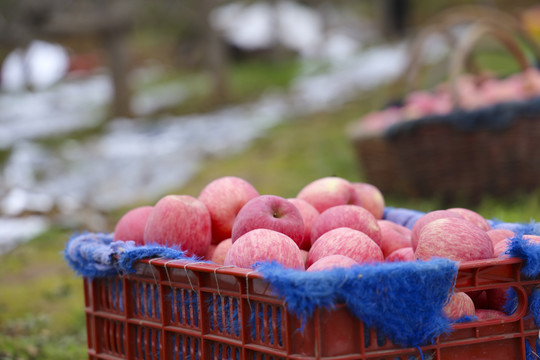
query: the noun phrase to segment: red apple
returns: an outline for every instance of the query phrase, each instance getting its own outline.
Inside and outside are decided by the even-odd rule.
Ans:
[[[405,104],[403,106],[403,110],[404,118],[409,119],[417,119],[433,113],[435,103],[434,99],[434,95],[432,92],[424,91],[414,91],[407,96]]]
[[[411,243],[414,250],[416,250],[420,232],[423,227],[430,222],[439,219],[452,217],[464,219],[460,214],[446,210],[436,210],[427,213],[422,216],[416,221],[411,230]]]
[[[392,226],[395,231],[396,231],[403,236],[409,239],[410,240],[412,232],[410,231],[412,230],[403,225],[401,225],[390,220],[378,220],[378,223],[382,222],[386,222],[390,223],[388,225]]]
[[[479,227],[485,231],[487,231],[491,230],[491,227],[485,218],[481,215],[476,212],[469,209],[463,208],[450,208],[446,210],[450,211],[455,212],[459,214],[465,219],[469,221]]]
[[[401,248],[412,247],[411,242],[410,235],[411,231],[407,228],[392,222],[388,220],[378,220],[378,224],[380,228],[381,234],[381,241],[380,246],[386,259],[392,252]]]
[[[385,206],[385,201],[382,192],[375,186],[369,183],[353,182],[352,185],[357,195],[360,199],[361,206],[371,212],[376,219],[382,219],[384,214]]]
[[[498,242],[494,245],[494,255],[495,257],[504,258],[511,258],[510,254],[506,253],[506,251],[510,249],[511,245],[511,240],[509,240],[515,236],[514,234],[514,236],[504,239]],[[522,238],[528,240],[530,244],[540,244],[540,236],[536,235],[523,235]]]
[[[306,266],[308,268],[316,261],[324,257],[332,255],[342,255],[350,257],[358,263],[366,263],[384,261],[384,256],[379,246],[367,235],[360,231],[345,227],[340,227],[329,231],[325,233],[314,243],[309,251]]]
[[[494,257],[505,258],[510,258],[510,255],[505,252],[509,249],[509,241],[505,240],[501,240],[503,241],[500,241],[494,245]]]
[[[310,272],[340,267],[344,268],[353,266],[358,264],[357,262],[349,257],[342,255],[329,255],[318,260],[311,265],[306,271]]]
[[[304,250],[308,250],[311,246],[311,233],[312,227],[316,219],[319,215],[319,212],[309,203],[307,201],[295,198],[286,199],[298,208],[302,217],[304,225],[304,236],[303,240],[299,245],[300,249]]]
[[[205,204],[210,214],[212,222],[212,243],[216,244],[223,240],[231,237],[232,227],[237,214],[246,203],[253,198],[259,196],[258,191],[248,182],[242,178],[231,176],[225,176],[214,180],[205,186],[199,194],[198,199]]]
[[[355,205],[339,205],[330,208],[322,212],[317,218],[312,228],[311,237],[311,242],[312,246],[323,234],[335,228],[346,227],[363,232],[367,235],[378,245],[381,243],[381,231],[376,219],[369,211],[362,207]]]
[[[226,257],[227,253],[232,245],[232,241],[231,238],[230,238],[220,242],[216,247],[213,253],[211,259],[210,257],[211,261],[217,264],[223,265]]]
[[[498,319],[503,320],[508,318],[509,316],[505,313],[501,311],[497,310],[489,309],[476,309],[475,314],[477,317],[479,322],[480,321]]]
[[[488,259],[494,257],[494,251],[492,243],[486,232],[463,218],[442,218],[430,222],[425,225],[420,232],[417,247],[414,253],[418,259],[427,260],[433,257],[444,257],[456,261],[462,261]]]
[[[214,255],[217,245],[215,244],[210,244],[210,245],[207,250],[204,256],[204,259],[211,260],[212,260],[212,256]]]
[[[296,198],[304,200],[312,205],[321,213],[327,209],[334,206],[348,204],[361,205],[361,201],[356,194],[352,185],[349,181],[339,177],[325,177],[313,181],[301,189]]]
[[[494,246],[498,243],[504,240],[513,238],[516,234],[512,231],[507,229],[494,229],[487,231],[487,233],[490,238],[491,239]]]
[[[538,235],[523,235],[522,239],[527,239],[530,244],[540,244],[540,236]]]
[[[354,134],[379,133],[395,123],[402,121],[402,115],[401,108],[396,106],[392,106],[385,109],[367,114],[362,117],[362,121],[354,123],[351,129]]]
[[[307,260],[308,255],[308,251],[306,250],[302,250],[302,249],[300,250],[301,252],[304,264],[304,268],[305,268],[305,264]]]
[[[388,255],[385,259],[388,262],[409,261],[415,261],[416,259],[414,252],[415,251],[411,248],[413,247],[404,247],[406,248],[401,248],[394,251]]]
[[[256,262],[268,262],[275,261],[288,268],[304,269],[304,262],[301,251],[293,240],[285,234],[269,229],[255,229],[244,234],[237,239],[231,246],[225,258],[224,265],[232,265],[244,268],[251,268]]]
[[[280,232],[291,238],[297,245],[302,244],[304,235],[304,223],[300,211],[289,201],[284,198],[274,195],[261,195],[252,199],[245,204],[239,212],[233,225],[231,238],[233,243],[242,235],[252,230],[261,228],[268,229]]]
[[[210,245],[211,239],[211,222],[210,215],[204,203],[193,197],[188,195],[167,195],[159,200],[155,205],[150,214],[147,221],[144,233],[144,244],[150,244],[154,243],[169,246],[180,246],[181,249],[186,251],[188,255],[204,256]]]
[[[450,298],[449,302],[444,306],[443,311],[446,316],[451,320],[457,320],[465,316],[475,316],[475,309],[473,301],[466,293],[462,292],[455,292]]]
[[[117,222],[114,231],[114,241],[120,240],[125,241],[133,240],[137,245],[144,245],[144,231],[148,217],[150,214],[153,208],[152,206],[140,206],[132,209],[126,212]]]
[[[472,291],[466,293],[470,296],[474,303],[475,307],[475,309],[483,309],[488,308],[488,303],[487,298],[486,291],[482,290]]]
[[[508,298],[507,293],[509,286],[504,288],[494,288],[486,290],[486,296],[488,308],[495,310],[503,311]]]

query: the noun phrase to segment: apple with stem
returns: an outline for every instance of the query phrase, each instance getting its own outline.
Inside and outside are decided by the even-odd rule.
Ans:
[[[280,232],[288,236],[298,245],[302,244],[304,237],[304,223],[300,211],[289,201],[282,197],[274,195],[261,195],[252,199],[245,204],[239,212],[233,225],[231,237],[233,244],[241,236],[250,231],[256,229],[268,229]]]

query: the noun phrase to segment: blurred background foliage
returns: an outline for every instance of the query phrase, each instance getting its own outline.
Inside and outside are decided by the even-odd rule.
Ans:
[[[66,142],[96,136],[104,131],[107,121],[115,117],[133,115],[129,104],[135,88],[129,75],[139,68],[156,63],[165,71],[149,81],[137,83],[138,90],[158,85],[181,83],[189,90],[187,100],[156,110],[149,118],[161,115],[185,115],[210,112],[229,106],[254,101],[271,89],[288,89],[296,78],[306,71],[298,54],[277,45],[251,52],[226,43],[208,24],[213,9],[233,2],[221,0],[164,0],[160,1],[118,0],[71,1],[66,0],[0,0],[0,61],[16,48],[28,46],[32,40],[38,39],[58,42],[68,49],[73,59],[79,58],[81,67],[107,66],[110,71],[115,91],[109,109],[98,124],[89,128],[39,139],[39,143],[55,148]],[[61,252],[70,234],[87,229],[88,223],[81,221],[74,224],[57,222],[44,232],[0,256],[0,359],[80,359],[86,357],[86,336],[82,279],[76,277],[63,261]],[[220,176],[235,175],[250,181],[261,193],[292,197],[307,183],[319,177],[337,175],[352,181],[364,181],[365,177],[345,133],[346,126],[363,115],[381,107],[398,94],[399,90],[386,85],[350,96],[342,106],[302,116],[294,115],[269,129],[242,151],[228,156],[208,156],[192,179],[167,192],[196,196],[207,183]],[[323,13],[332,6],[342,13],[353,13],[366,27],[351,24],[352,36],[363,42],[364,48],[400,42],[407,39],[438,13],[452,6],[478,4],[493,6],[513,14],[535,5],[536,1],[486,1],[446,0],[430,1],[410,0],[395,21],[391,21],[390,1],[324,0],[305,0],[298,3]],[[527,221],[540,218],[540,192],[518,194],[510,198],[485,198],[472,208],[488,218],[496,218],[508,221]],[[439,198],[411,199],[387,196],[387,205],[429,211],[443,206]],[[481,58],[482,65],[501,73],[510,73],[516,70],[513,60],[496,51]],[[102,231],[113,231],[115,223],[126,210],[143,203],[135,201],[131,204],[98,213],[104,218]],[[325,73],[328,64],[315,58],[308,69],[312,74]],[[6,164],[13,150],[9,147],[0,149],[0,168]],[[370,36],[360,33],[363,28]],[[268,1],[275,6],[279,1]],[[4,188],[0,195],[7,195]],[[247,4],[257,1],[242,1]]]

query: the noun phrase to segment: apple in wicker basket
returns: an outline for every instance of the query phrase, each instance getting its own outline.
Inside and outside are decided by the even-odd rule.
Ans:
[[[147,220],[144,232],[144,244],[159,244],[169,246],[178,246],[190,255],[204,256],[209,248],[211,240],[211,220],[210,215],[205,205],[196,198],[188,195],[167,195],[159,200],[154,206]]]
[[[362,232],[357,230],[345,227],[340,227],[329,231],[325,233],[314,243],[309,251],[306,263],[306,269],[318,260],[331,255],[343,255],[355,260],[358,264],[384,261],[384,256],[380,248],[369,236]]]
[[[304,236],[304,225],[301,213],[291,202],[279,196],[273,195],[260,195],[247,202],[238,213],[232,228],[232,242],[235,243],[239,237],[252,230],[257,229],[268,229],[280,232],[286,235],[294,241],[297,245],[302,244]]]
[[[303,187],[297,195],[296,198],[304,200],[311,204],[320,212],[322,212],[331,207],[335,206],[348,204],[361,205],[361,201],[356,194],[352,185],[349,181],[339,177],[326,177],[317,179]]]
[[[216,179],[206,185],[199,194],[198,199],[205,204],[210,214],[212,222],[212,243],[216,244],[226,239],[231,237],[232,229],[236,216],[242,207],[250,200],[255,197],[259,196],[258,191],[247,181],[241,178],[232,176],[224,176]]]
[[[240,236],[231,246],[224,260],[224,265],[232,265],[244,268],[251,268],[256,262],[268,262],[275,261],[288,268],[305,269],[303,257],[301,251],[293,240],[285,234],[269,229],[254,229]]]
[[[428,223],[424,225],[420,232],[417,246],[415,250],[415,254],[418,259],[427,260],[433,257],[444,257],[456,261],[463,261],[487,259],[494,257],[494,250],[491,240],[485,231],[466,220],[461,218],[441,218]]]
[[[376,218],[367,210],[361,206],[353,205],[338,205],[330,208],[322,212],[317,218],[312,228],[311,237],[311,245],[315,244],[322,235],[330,230],[342,227],[346,227],[360,231],[368,235],[378,246],[381,242],[381,231]]]
[[[152,206],[141,206],[132,209],[125,213],[117,222],[114,231],[114,241],[120,240],[125,241],[133,240],[138,245],[144,245],[144,231],[147,220],[153,208]]]

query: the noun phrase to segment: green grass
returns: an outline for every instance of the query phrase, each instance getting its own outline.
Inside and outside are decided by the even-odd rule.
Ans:
[[[224,105],[231,105],[254,101],[260,97],[265,91],[280,90],[287,88],[300,71],[300,62],[295,59],[286,59],[282,61],[268,62],[254,59],[241,62],[229,67],[226,82],[227,93],[225,98],[221,99],[216,98],[213,93],[213,83],[210,74],[203,71],[195,71],[177,70],[169,71],[149,82],[137,85],[141,90],[172,83],[180,83],[185,87],[189,96],[184,101],[160,111],[157,115],[164,113],[175,115],[183,115],[217,110]]]
[[[64,261],[61,253],[69,235],[67,231],[59,229],[53,229],[41,235],[1,257],[0,278],[0,346],[0,359],[80,359],[85,357],[86,349],[84,302],[82,287],[82,279],[76,277]]]

